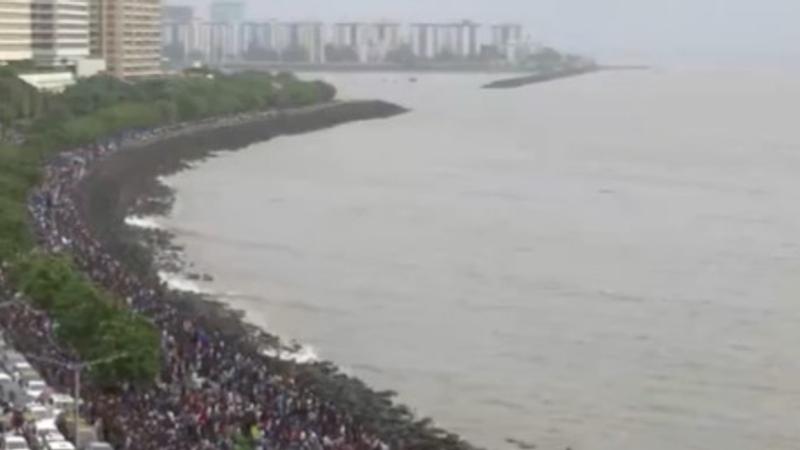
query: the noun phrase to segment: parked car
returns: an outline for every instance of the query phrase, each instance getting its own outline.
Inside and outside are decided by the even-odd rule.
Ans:
[[[23,383],[24,390],[26,394],[30,400],[35,400],[39,399],[42,395],[48,388],[46,383],[42,380],[38,379],[34,379]]]
[[[75,405],[75,401],[72,396],[64,394],[53,393],[46,402],[53,407],[55,415],[65,412],[72,411]]]
[[[25,357],[19,353],[9,349],[3,352],[0,352],[0,363],[7,372],[13,372],[13,368],[16,363],[26,362]]]
[[[13,376],[17,382],[19,382],[21,386],[26,382],[33,380],[40,379],[41,378],[37,371],[27,362],[18,362],[13,365],[12,372]]]
[[[50,441],[45,443],[45,450],[76,450],[73,444],[69,442],[61,440],[62,441]]]
[[[59,440],[66,440],[63,435],[59,431],[54,418],[48,418],[46,419],[38,420],[35,425],[36,429],[36,434],[40,443],[43,445],[44,441],[50,440],[54,441]]]
[[[32,402],[27,404],[24,411],[28,417],[35,421],[38,421],[48,419],[53,417],[48,408],[36,402]]]
[[[112,446],[108,443],[104,442],[91,442],[86,448],[86,450],[114,450]]]
[[[24,437],[13,435],[7,435],[3,437],[3,444],[0,448],[2,450],[31,450],[27,443]]]

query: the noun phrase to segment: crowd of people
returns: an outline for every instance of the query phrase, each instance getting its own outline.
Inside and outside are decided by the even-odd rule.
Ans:
[[[90,385],[82,392],[84,418],[100,429],[101,437],[121,450],[231,450],[239,448],[244,439],[252,449],[323,449],[382,450],[390,447],[337,405],[320,398],[290,374],[274,369],[274,363],[253,345],[243,345],[253,337],[232,335],[185,311],[168,299],[168,287],[154,279],[144,280],[126,269],[91,234],[75,201],[78,183],[93,163],[108,154],[171,133],[186,132],[185,128],[173,127],[154,131],[126,133],[93,145],[62,153],[47,165],[44,180],[30,198],[29,208],[40,245],[48,251],[69,253],[78,267],[95,282],[126,301],[130,308],[150,319],[161,332],[162,374],[147,387],[124,385],[113,393]],[[66,361],[76,361],[76,355],[58,345],[53,337],[53,325],[46,315],[21,303],[10,306],[0,317],[0,325],[20,351]],[[51,385],[69,389],[74,373],[56,365],[43,365],[40,372]],[[392,447],[403,447],[400,443],[392,442]]]

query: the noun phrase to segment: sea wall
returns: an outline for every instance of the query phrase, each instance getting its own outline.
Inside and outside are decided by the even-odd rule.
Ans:
[[[573,68],[568,68],[552,71],[548,71],[517,77],[499,80],[489,83],[483,86],[484,89],[506,89],[517,88],[532,84],[542,83],[586,74],[596,72],[599,68],[592,66],[587,67]]]
[[[350,101],[292,110],[256,114],[235,119],[222,119],[184,128],[178,131],[117,152],[97,163],[84,178],[79,191],[81,207],[89,225],[101,240],[113,240],[123,225],[125,216],[131,213],[162,213],[169,208],[169,194],[158,181],[159,177],[185,169],[191,162],[204,159],[218,151],[235,151],[257,142],[265,141],[280,135],[298,134],[336,126],[344,123],[364,120],[385,118],[406,112],[404,108],[383,101]]]

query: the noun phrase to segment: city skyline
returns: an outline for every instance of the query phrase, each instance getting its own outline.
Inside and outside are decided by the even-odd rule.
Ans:
[[[372,20],[388,19],[407,22],[423,20],[442,21],[468,17],[486,23],[515,20],[530,29],[534,38],[560,48],[615,61],[627,60],[656,63],[662,62],[723,64],[727,63],[784,64],[786,60],[800,56],[800,49],[795,44],[800,38],[800,5],[791,0],[765,0],[757,2],[750,0],[636,0],[541,0],[534,2],[522,0],[468,0],[432,2],[421,0],[344,0],[331,7],[330,2],[322,0],[272,0],[268,2],[248,2],[251,15],[266,18],[323,20],[327,21]],[[201,7],[209,3],[205,0],[170,1],[174,4],[190,4]]]
[[[210,14],[203,18],[189,6],[166,6],[163,11],[162,35],[165,57],[178,66],[203,63],[217,64],[238,61],[252,61],[325,64],[330,63],[353,64],[398,64],[407,66],[424,61],[451,64],[477,64],[483,66],[515,66],[542,46],[533,42],[523,26],[517,23],[483,24],[468,20],[440,22],[416,22],[406,23],[386,21],[335,22],[260,20],[245,12],[242,1],[213,1]]]

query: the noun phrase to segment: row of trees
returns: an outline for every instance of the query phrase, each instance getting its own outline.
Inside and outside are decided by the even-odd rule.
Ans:
[[[38,253],[31,253],[18,259],[12,267],[9,280],[39,308],[47,312],[56,325],[55,332],[58,339],[78,353],[83,360],[112,359],[93,368],[96,381],[105,386],[114,386],[122,380],[144,383],[155,379],[160,370],[160,337],[154,326],[143,317],[133,313],[106,292],[96,288],[81,274],[75,270],[70,260],[66,258]]]
[[[272,108],[303,106],[332,100],[336,94],[334,87],[321,82],[304,82],[287,73],[274,75],[258,73],[227,75],[197,69],[187,76],[130,83],[107,77],[97,77],[83,80],[58,95],[39,93],[20,80],[12,68],[2,68],[0,73],[0,126],[6,135],[11,131],[24,138],[24,143],[15,145],[0,138],[0,260],[7,264],[11,284],[49,314],[56,324],[56,336],[86,360],[122,355],[126,356],[96,367],[95,375],[100,383],[111,385],[122,382],[144,383],[154,380],[159,370],[160,346],[158,330],[145,319],[130,312],[124,303],[91,283],[67,257],[46,254],[35,249],[26,205],[28,194],[40,179],[43,162],[59,151],[133,129],[140,129],[205,118]]]
[[[326,83],[302,81],[287,73],[272,75],[261,73],[246,73],[228,76],[204,71],[196,71],[193,76],[153,80],[132,84],[109,77],[97,77],[82,82],[68,89],[51,104],[47,113],[33,124],[31,131],[32,142],[36,147],[45,148],[61,145],[75,145],[113,134],[125,129],[142,128],[271,108],[295,107],[330,101],[336,96],[336,90]]]

